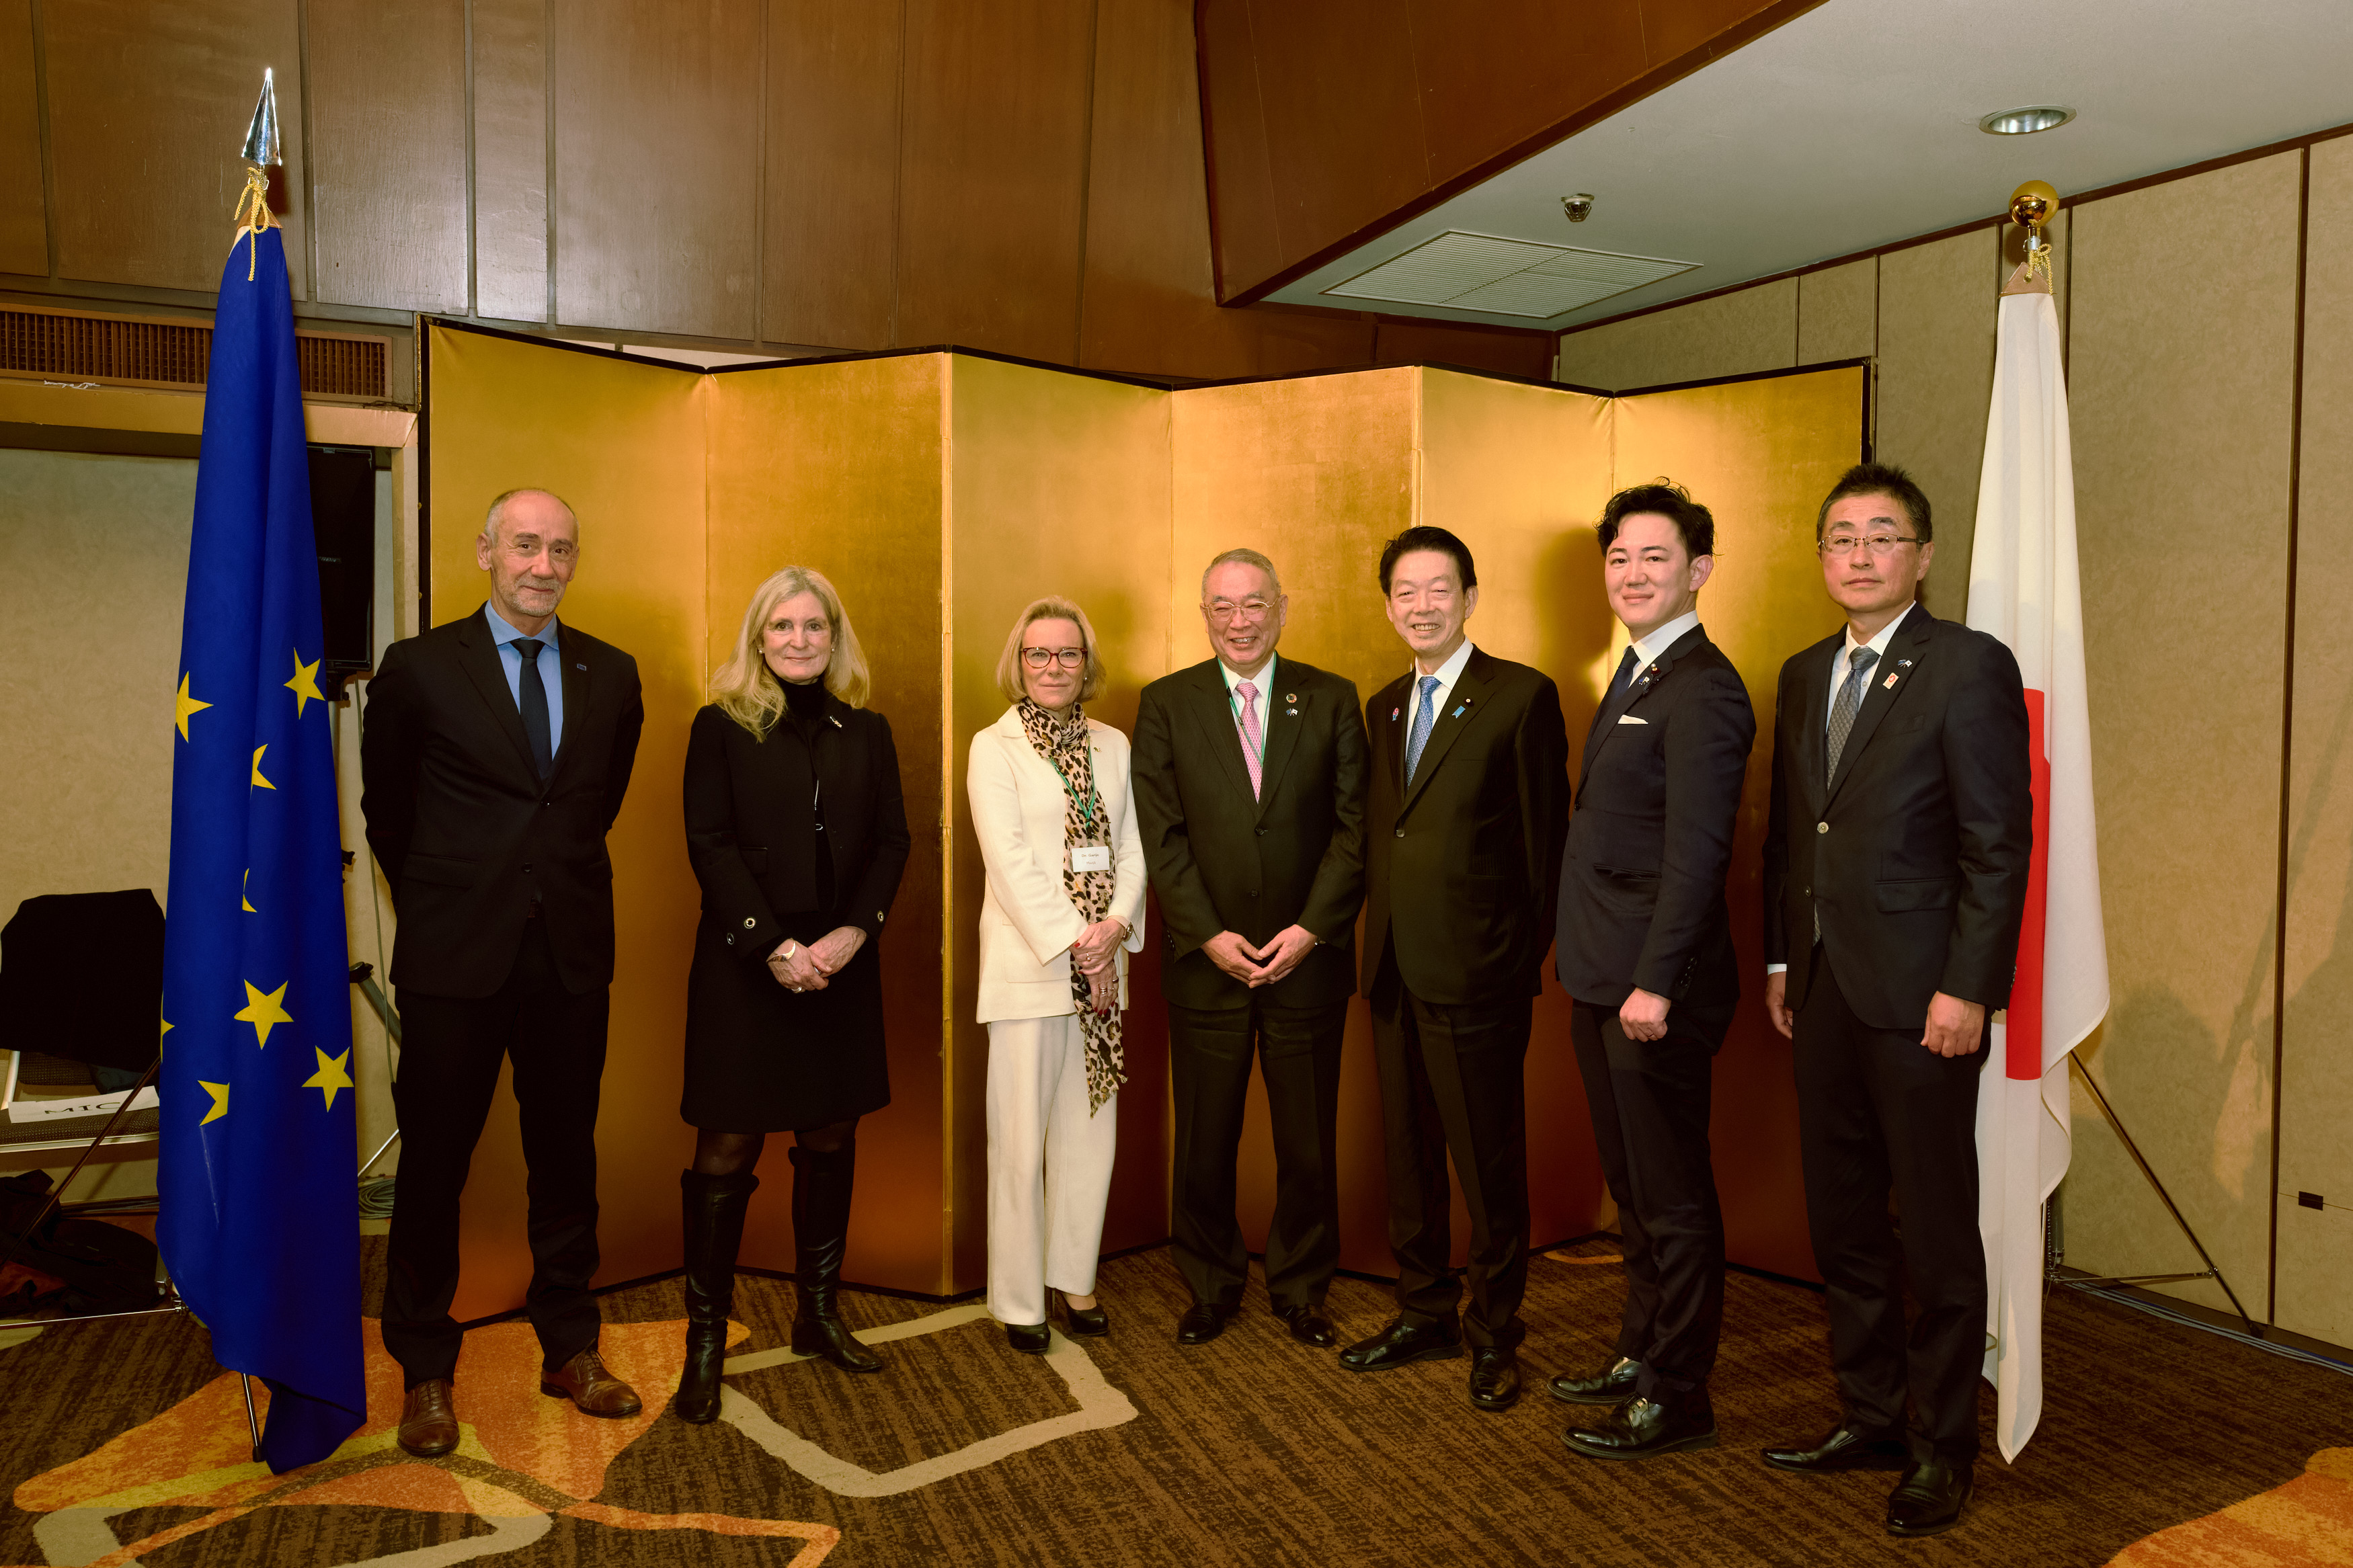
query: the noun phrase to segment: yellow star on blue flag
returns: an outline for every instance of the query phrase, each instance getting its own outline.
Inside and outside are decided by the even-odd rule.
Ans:
[[[274,991],[265,994],[249,982],[244,982],[244,988],[248,997],[248,1006],[233,1015],[236,1020],[251,1024],[256,1029],[258,1048],[265,1048],[269,1032],[276,1026],[294,1022],[280,1005],[288,988],[288,984],[282,984]]]
[[[298,719],[305,710],[309,700],[325,700],[317,684],[316,676],[321,661],[313,661],[306,665],[301,659],[298,651],[293,654],[294,677],[282,684],[296,694]]]
[[[323,1051],[313,1048],[318,1063],[318,1071],[303,1082],[302,1087],[322,1089],[326,1109],[332,1110],[335,1094],[342,1089],[356,1089],[346,1070],[350,1051],[332,1058]]]
[[[184,672],[175,698],[175,727],[181,739],[187,741],[190,737],[188,721],[193,714],[209,709],[213,704],[196,700],[191,696],[189,689],[190,676]]]

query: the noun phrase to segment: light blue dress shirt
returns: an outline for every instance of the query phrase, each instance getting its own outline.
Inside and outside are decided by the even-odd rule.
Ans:
[[[561,657],[557,646],[557,624],[553,618],[539,635],[542,644],[536,660],[548,703],[551,758],[561,750],[565,717]],[[512,644],[526,636],[503,620],[491,603],[485,601],[484,613],[497,647],[511,694],[519,712],[522,653]]]

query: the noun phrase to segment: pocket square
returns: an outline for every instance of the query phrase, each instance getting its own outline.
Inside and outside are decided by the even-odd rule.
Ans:
[[[1630,714],[1622,714],[1617,721],[1620,724],[1626,724],[1643,725],[1647,724],[1647,720]]]

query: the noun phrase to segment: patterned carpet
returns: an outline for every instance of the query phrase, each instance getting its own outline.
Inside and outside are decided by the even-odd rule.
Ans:
[[[185,1318],[64,1326],[0,1351],[0,1563],[196,1564],[1134,1564],[1426,1568],[1432,1564],[2130,1564],[2134,1568],[2353,1563],[2353,1381],[2063,1293],[2052,1300],[2045,1346],[2052,1394],[2042,1430],[2016,1467],[1981,1463],[1976,1503],[1961,1530],[1926,1542],[1891,1541],[1878,1524],[1891,1477],[1788,1477],[1760,1466],[1756,1448],[1816,1434],[1834,1417],[1817,1294],[1736,1275],[1715,1395],[1724,1447],[1630,1466],[1580,1461],[1559,1442],[1568,1408],[1537,1395],[1501,1416],[1468,1407],[1461,1360],[1358,1377],[1289,1340],[1256,1289],[1224,1338],[1187,1350],[1170,1333],[1186,1295],[1165,1248],[1113,1261],[1103,1275],[1112,1336],[1018,1357],[980,1311],[853,1293],[844,1310],[887,1360],[880,1376],[853,1378],[785,1352],[791,1287],[748,1279],[723,1421],[691,1428],[661,1406],[680,1363],[681,1285],[666,1280],[606,1297],[607,1360],[649,1396],[646,1415],[597,1423],[539,1394],[528,1327],[494,1324],[470,1334],[458,1394],[468,1441],[449,1460],[413,1462],[392,1445],[398,1378],[373,1341],[369,1427],[322,1467],[280,1479],[248,1462],[237,1385],[211,1362],[204,1331]],[[1614,1263],[1541,1258],[1533,1265],[1526,1363],[1537,1376],[1600,1358],[1621,1289]],[[1388,1315],[1380,1287],[1342,1279],[1330,1303],[1345,1335],[1372,1332]]]

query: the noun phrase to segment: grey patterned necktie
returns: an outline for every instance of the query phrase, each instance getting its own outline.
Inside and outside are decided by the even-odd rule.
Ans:
[[[1870,671],[1879,658],[1877,651],[1863,647],[1853,651],[1850,658],[1850,673],[1840,689],[1829,721],[1827,734],[1827,764],[1825,780],[1834,779],[1841,756],[1858,713]]]

